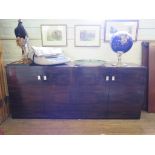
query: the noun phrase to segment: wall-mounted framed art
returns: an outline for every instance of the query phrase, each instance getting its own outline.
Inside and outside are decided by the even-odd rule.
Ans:
[[[111,38],[113,34],[114,34],[119,31],[124,31],[128,32],[131,36],[133,40],[133,41],[137,41],[137,36],[139,24],[138,20],[106,20],[105,23],[104,39],[105,42],[110,41]]]
[[[100,46],[100,33],[101,29],[99,25],[75,25],[74,28],[74,43],[76,47],[96,47]]]
[[[42,42],[42,46],[67,46],[67,25],[41,25],[41,30]]]

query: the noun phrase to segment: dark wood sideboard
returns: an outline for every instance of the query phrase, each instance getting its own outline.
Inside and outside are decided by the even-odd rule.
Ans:
[[[135,66],[135,65],[124,67],[114,67],[110,65],[104,66],[85,66],[79,67],[71,65],[45,66],[30,65],[20,64],[9,64],[6,68],[10,101],[12,114],[12,118],[53,118],[55,119],[60,118],[67,119],[65,118],[74,119],[91,119],[114,118],[121,118],[125,119],[130,118],[136,119],[140,118],[141,110],[141,106],[143,105],[145,96],[146,76],[146,68],[141,66]]]

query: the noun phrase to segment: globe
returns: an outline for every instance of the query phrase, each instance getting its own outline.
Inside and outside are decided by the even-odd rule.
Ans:
[[[133,41],[131,36],[128,32],[122,31],[118,31],[120,32],[116,32],[111,38],[111,42],[110,42],[112,50],[117,53],[118,52],[126,53],[126,52],[130,50],[133,44]]]
[[[120,31],[118,32],[116,32],[111,38],[110,44],[113,51],[117,53],[118,61],[116,65],[119,66],[123,66],[122,61],[121,63],[121,58],[122,54],[123,54],[129,51],[131,48],[133,44],[133,41],[131,36],[128,32]]]

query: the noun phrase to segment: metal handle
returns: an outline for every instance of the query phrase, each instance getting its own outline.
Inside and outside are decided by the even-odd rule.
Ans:
[[[109,76],[106,76],[105,80],[108,81],[109,81]]]
[[[41,76],[39,74],[37,77],[38,80],[41,80]]]
[[[44,75],[43,78],[43,80],[47,80],[47,76]]]
[[[115,76],[112,76],[111,80],[112,78],[112,81],[115,81]]]

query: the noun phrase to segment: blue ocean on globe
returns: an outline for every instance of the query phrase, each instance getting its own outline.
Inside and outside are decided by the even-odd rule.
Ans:
[[[131,36],[128,32],[122,31],[118,31],[120,32],[116,32],[111,38],[111,40],[110,44],[113,51],[117,53],[117,52],[121,52],[125,53],[130,50],[133,44],[133,40]]]

